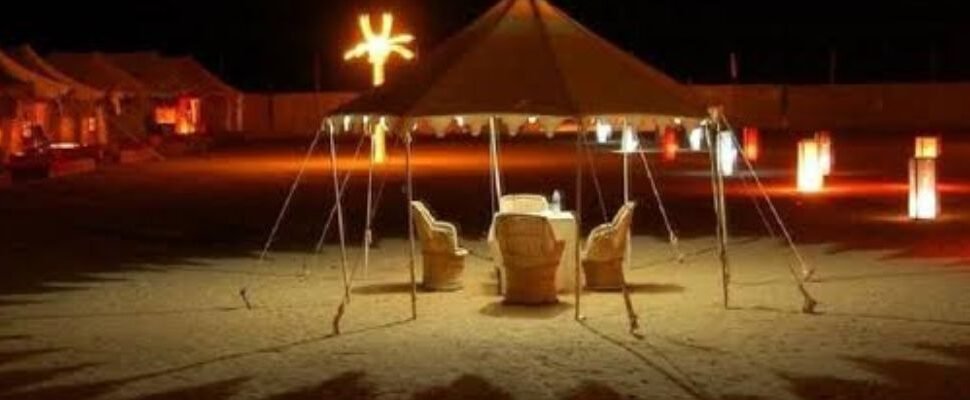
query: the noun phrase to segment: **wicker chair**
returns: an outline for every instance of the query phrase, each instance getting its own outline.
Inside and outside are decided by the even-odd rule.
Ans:
[[[544,196],[531,194],[515,194],[502,196],[500,200],[499,212],[524,213],[535,213],[544,212],[549,209],[549,205],[548,201]]]
[[[556,272],[566,243],[557,241],[551,226],[547,219],[541,216],[525,214],[500,214],[496,219],[496,237],[502,256],[504,269],[506,274],[505,303],[510,304],[536,305],[557,303]]]
[[[632,202],[624,205],[618,212],[612,222],[598,226],[589,235],[583,251],[582,264],[584,270],[587,288],[595,290],[611,290],[622,289],[624,284],[623,263],[626,253],[627,242],[635,206]]]
[[[423,286],[426,290],[441,291],[452,291],[462,289],[461,277],[464,269],[464,261],[468,253],[466,249],[459,247],[457,230],[454,225],[446,222],[437,221],[426,206],[421,201],[413,201],[411,204],[415,226],[420,240],[423,262]]]

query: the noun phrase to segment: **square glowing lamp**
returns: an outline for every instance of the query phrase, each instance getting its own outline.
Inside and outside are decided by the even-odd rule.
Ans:
[[[831,174],[834,162],[832,134],[828,131],[820,131],[815,133],[815,141],[817,142],[818,150],[819,164],[823,175],[828,176]]]
[[[936,172],[936,160],[932,158],[914,158],[910,160],[909,169],[910,186],[909,191],[909,215],[911,219],[918,220],[932,220],[936,219],[940,212]]]
[[[611,140],[613,132],[613,128],[610,124],[605,122],[599,119],[596,123],[595,134],[596,132],[596,139],[598,144],[606,144]]]
[[[743,130],[743,137],[744,155],[749,161],[754,162],[758,161],[760,154],[760,133],[758,129],[753,127],[745,127]]]
[[[633,127],[631,126],[626,126],[623,130],[620,153],[633,153],[638,152],[640,147],[639,140]]]
[[[921,136],[916,138],[915,151],[915,158],[926,158],[935,159],[939,157],[941,153],[941,139],[937,136]]]
[[[824,176],[820,154],[820,145],[815,139],[805,139],[798,142],[797,190],[801,193],[817,193],[822,191],[824,187]]]
[[[738,150],[735,144],[734,131],[723,131],[719,133],[718,142],[718,162],[722,175],[727,176],[732,176],[735,174],[737,161],[739,154]]]
[[[690,150],[696,152],[702,151],[703,147],[703,143],[705,139],[704,134],[704,127],[697,127],[691,131],[688,138],[689,146]]]

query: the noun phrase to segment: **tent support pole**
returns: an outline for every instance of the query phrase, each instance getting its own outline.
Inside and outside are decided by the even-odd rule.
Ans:
[[[496,195],[496,199],[500,200],[503,194],[500,170],[498,151],[498,136],[496,118],[493,116],[489,118],[490,142],[490,156],[492,159],[492,173],[494,177],[493,179]]]
[[[627,233],[624,263],[621,268],[622,288],[622,293],[629,322],[630,333],[639,338],[639,318],[634,308],[632,298],[626,278],[626,274],[630,269],[632,254],[632,228]],[[627,151],[622,151],[623,161],[624,197],[624,206],[631,201],[631,195],[630,168],[629,163],[630,153]],[[628,129],[637,129],[629,126],[627,122],[624,122],[624,132]]]
[[[373,190],[373,186],[375,162],[374,129],[380,129],[375,126],[371,126],[368,130],[370,133],[370,152],[368,172],[368,179],[365,224],[363,243],[363,275],[366,279],[369,274],[370,249],[372,241]]]
[[[724,181],[721,169],[720,138],[720,127],[716,120],[712,122],[715,132],[711,132],[711,126],[705,127],[705,132],[710,151],[714,208],[716,217],[718,258],[721,265],[722,279],[723,308],[730,309],[730,297],[729,293],[730,277],[729,261],[727,249],[728,243],[727,219],[725,207],[724,188]]]
[[[409,249],[409,269],[411,304],[411,319],[416,320],[418,316],[417,313],[417,292],[416,269],[416,251],[415,228],[411,203],[414,199],[413,192],[412,153],[412,138],[411,131],[405,128],[404,138],[405,148],[406,188],[406,193],[408,201],[407,207],[408,223]]]
[[[576,222],[576,244],[574,274],[574,290],[575,302],[574,319],[579,322],[585,319],[581,311],[582,283],[581,269],[582,261],[581,239],[582,237],[582,191],[583,165],[582,156],[585,152],[584,141],[586,130],[581,118],[580,119],[576,142],[577,153],[576,162],[576,208],[575,212]]]
[[[342,204],[342,195],[339,184],[336,145],[334,128],[331,124],[328,128],[330,150],[330,161],[337,214],[338,228],[338,233],[340,244],[340,251],[341,257],[340,261],[342,281],[344,290],[344,295],[332,322],[333,334],[340,335],[340,323],[350,299],[350,286],[348,277],[346,240],[343,209]]]

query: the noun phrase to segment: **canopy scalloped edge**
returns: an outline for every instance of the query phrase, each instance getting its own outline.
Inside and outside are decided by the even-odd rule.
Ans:
[[[475,137],[489,132],[490,114],[470,114],[468,115],[448,115],[413,117],[399,117],[375,115],[332,115],[324,118],[321,129],[333,128],[336,134],[364,133],[364,125],[382,122],[395,134],[407,133],[433,135],[440,138],[450,135],[466,134]],[[578,118],[572,117],[542,115],[501,114],[495,115],[498,133],[513,137],[522,134],[542,134],[551,139],[558,133],[572,133],[578,130]],[[681,125],[689,130],[701,125],[702,118],[646,114],[605,114],[601,115],[582,117],[583,125],[592,130],[598,120],[608,123],[617,129],[625,125],[636,127],[640,131],[653,131],[666,126]]]

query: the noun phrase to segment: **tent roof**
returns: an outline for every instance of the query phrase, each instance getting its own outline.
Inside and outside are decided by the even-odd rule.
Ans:
[[[176,67],[174,70],[180,83],[186,91],[198,94],[217,94],[233,96],[242,94],[241,92],[226,83],[218,77],[209,71],[195,59],[191,57],[176,57],[167,59],[171,65]]]
[[[334,116],[382,115],[405,118],[424,118],[463,115],[488,115],[520,118],[527,115],[569,117],[623,116],[638,119],[649,117],[670,117],[699,118],[705,115],[703,107],[692,99],[687,88],[596,35],[544,0],[503,0],[462,32],[448,41],[428,58],[387,84],[336,110]]]
[[[49,63],[36,53],[32,47],[28,45],[24,45],[8,51],[8,54],[23,66],[50,79],[64,84],[70,87],[74,96],[80,99],[87,100],[97,100],[104,97],[104,92],[77,81],[65,74]]]
[[[101,53],[52,53],[47,58],[48,62],[74,79],[101,90],[119,92],[130,94],[143,93],[147,91],[147,87],[135,77],[111,63]]]
[[[60,97],[66,94],[70,91],[70,87],[66,85],[46,77],[31,70],[26,67],[21,65],[15,60],[3,52],[0,52],[0,74],[5,75],[3,80],[12,85],[11,89],[18,94],[47,99],[52,99]]]
[[[157,53],[147,51],[145,52],[119,53],[108,54],[104,55],[109,61],[137,78],[146,85],[151,94],[161,96],[172,96],[177,95],[185,89],[177,76],[177,72],[169,59],[163,57]]]

